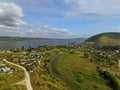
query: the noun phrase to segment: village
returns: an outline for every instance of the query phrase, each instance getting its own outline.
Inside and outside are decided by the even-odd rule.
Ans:
[[[97,63],[98,65],[102,65],[104,67],[110,67],[115,69],[116,67],[116,69],[120,67],[120,46],[108,46],[96,45],[88,44],[84,44],[82,45],[81,43],[81,49],[84,50],[85,54],[86,59],[87,58],[90,58],[91,61]]]
[[[6,64],[4,63],[6,62],[0,61],[0,73],[9,73],[7,72],[12,73],[14,71]]]
[[[14,49],[6,50],[1,50],[0,53],[0,73],[1,75],[5,75],[14,76],[14,73],[18,73],[16,68],[15,70],[14,67],[15,66],[12,66],[3,61],[6,60],[20,66],[24,67],[26,70],[31,76],[31,77],[33,81],[34,73],[39,73],[36,71],[41,71],[41,78],[42,76],[42,75],[46,75],[46,78],[49,74],[51,76],[49,65],[50,65],[50,61],[52,58],[50,59],[47,58],[53,55],[54,55],[60,52],[69,52],[70,55],[76,55],[76,57],[82,58],[88,61],[88,62],[95,63],[97,68],[99,67],[101,69],[100,73],[101,71],[104,75],[103,70],[109,71],[109,73],[115,72],[119,70],[117,69],[120,68],[120,48],[119,46],[110,48],[108,47],[93,45],[88,44],[84,44],[70,43],[72,44],[63,45],[53,46],[49,46],[31,47],[26,48],[24,47]],[[34,83],[35,83],[39,82],[35,80]],[[99,69],[98,71],[99,73]],[[24,74],[23,72],[22,74]],[[37,85],[36,83],[35,85]],[[17,75],[16,76],[17,78]]]
[[[33,48],[30,47],[26,48],[22,46],[23,47],[15,49],[7,50],[2,50],[0,51],[1,55],[4,55],[0,57],[1,61],[0,59],[0,73],[6,73],[13,72],[12,68],[11,68],[4,63],[3,60],[3,59],[7,59],[9,61],[22,66],[26,68],[27,71],[32,72],[34,71],[36,67],[40,64],[41,61],[47,53],[47,51],[50,51],[51,49],[51,47],[49,46],[41,46]],[[64,48],[76,49],[80,47],[79,44],[74,43],[70,43],[72,44],[57,46],[57,48],[65,47]]]
[[[18,49],[8,50],[1,51],[1,53],[8,53],[8,57],[7,55],[1,57],[1,59],[7,59],[9,59],[7,60],[16,64],[18,64],[26,68],[27,71],[31,72],[35,71],[34,70],[37,66],[38,65],[39,65],[41,61],[44,57],[48,48],[44,47],[40,47],[39,49],[37,48],[31,48],[31,47],[27,49],[24,49],[24,51],[22,46],[22,49]],[[3,64],[5,63],[1,60],[0,65],[0,72],[7,73],[5,72],[10,72],[13,70],[11,68],[6,66],[6,64]]]
[[[30,47],[26,49],[27,48],[21,47],[21,49],[17,49],[7,50],[1,51],[1,53],[7,53],[11,55],[9,56],[4,56],[4,58],[9,58],[9,62],[10,61],[14,63],[18,64],[26,68],[27,71],[32,72],[33,72],[35,68],[39,65],[42,59],[43,59],[47,52],[48,51],[51,49],[49,46],[43,46],[39,47],[33,48]],[[61,46],[67,49],[77,49],[84,50],[85,54],[84,56],[86,57],[91,56],[91,60],[95,62],[96,60],[96,62],[100,61],[105,62],[103,61],[108,62],[109,62],[109,65],[112,66],[115,64],[119,64],[120,60],[120,49],[119,45],[118,47],[114,49],[114,47],[111,48],[113,48],[112,51],[110,47],[108,50],[108,47],[104,49],[101,49],[105,47],[100,46],[96,46],[89,44],[80,44],[72,43],[70,44]],[[6,72],[10,71],[8,72],[12,71],[11,68],[7,67],[6,66],[4,63],[0,62],[0,71]],[[90,55],[87,55],[88,54]],[[3,57],[2,58],[3,60]]]

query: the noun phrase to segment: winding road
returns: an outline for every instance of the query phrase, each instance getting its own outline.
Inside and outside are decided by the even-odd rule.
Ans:
[[[25,79],[21,82],[25,82],[25,84],[27,88],[27,90],[33,90],[31,83],[29,72],[22,66],[19,65],[8,61],[5,59],[3,59],[3,61],[9,64],[13,65],[22,69],[23,70],[24,70],[25,75]],[[19,82],[18,84],[20,84]]]

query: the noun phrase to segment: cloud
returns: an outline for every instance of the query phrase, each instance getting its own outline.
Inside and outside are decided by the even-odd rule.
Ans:
[[[14,27],[2,25],[0,25],[0,31],[1,29],[4,30],[21,30],[23,28],[21,27]]]
[[[22,0],[24,1],[18,0],[0,0],[0,36],[17,36],[32,37],[49,38],[73,38],[86,37],[90,37],[85,34],[80,34],[68,32],[70,31],[65,28],[56,28],[48,26],[49,25],[40,26],[40,28],[37,27],[39,26],[32,26],[31,24],[34,24],[34,22],[37,22],[37,25],[42,22],[42,21],[40,23],[40,20],[44,19],[43,21],[47,23],[47,21],[44,21],[45,20],[51,21],[52,23],[54,17],[55,19],[54,21],[58,22],[58,19],[61,20],[65,17],[72,17],[77,16],[81,17],[82,13],[83,14],[93,13],[92,12],[90,9],[89,11],[89,6],[86,8],[87,4],[83,4],[80,3],[80,0],[34,0]],[[29,27],[27,26],[27,27],[23,25],[29,24],[28,23],[22,20],[22,19],[25,13],[25,16],[26,14],[25,18],[29,23],[30,21]],[[33,17],[34,19],[34,20],[29,18],[29,17]],[[22,8],[24,9],[23,11],[25,12],[23,15]],[[94,0],[91,0],[91,4],[93,1]],[[49,20],[48,19],[49,17],[51,19]],[[84,2],[85,1],[81,0],[82,1]],[[80,5],[84,5],[82,6]],[[47,16],[48,18],[46,18]],[[5,1],[7,2],[4,2]],[[85,5],[85,7],[84,6]]]
[[[77,38],[82,37],[80,35],[71,33],[66,29],[62,28],[53,28],[47,25],[45,25],[41,27],[36,30],[30,30],[26,33],[31,37],[35,37],[48,38]]]
[[[120,15],[120,11],[119,13],[120,7],[120,0],[103,0],[105,1],[101,0],[21,0],[23,1],[19,0],[2,0],[0,1],[5,1],[9,2],[11,1],[16,3],[22,6],[26,12],[42,15],[44,16],[41,18],[46,18],[47,16],[51,18],[56,18],[52,16],[59,15],[64,17],[60,17],[60,19],[63,19],[69,17],[69,18],[76,17],[80,18],[80,19],[84,17],[86,18],[87,17],[94,17],[101,18],[103,16],[107,16],[105,17],[109,16]]]
[[[28,27],[27,29],[23,28],[17,28],[19,27],[13,28],[9,27],[8,30],[6,27],[4,31],[3,27],[4,28],[3,26],[0,26],[0,32],[1,30],[0,36],[15,36],[19,37],[17,36],[22,37],[31,37],[46,38],[57,38],[61,39],[66,38],[76,38],[85,37],[89,37],[88,33],[87,35],[85,34],[78,34],[69,32],[67,29],[61,28],[54,28],[47,25],[43,25],[45,26],[41,26],[38,28],[34,29],[34,25],[32,30],[31,26],[28,30]]]
[[[119,13],[120,7],[120,1],[118,0],[103,0],[105,1],[99,0],[62,0],[63,3],[69,7],[69,10],[64,14],[69,17],[83,15],[87,14],[88,15],[94,14],[95,15],[107,16],[114,15],[120,15],[120,11]]]
[[[22,18],[24,15],[22,11],[22,8],[16,4],[15,3],[5,2],[0,2],[0,33],[1,31],[0,36],[13,36],[28,37],[33,37],[48,38],[75,38],[80,37],[79,35],[71,33],[66,29],[62,28],[54,28],[47,25],[42,26],[38,27],[37,28],[35,24],[35,26],[27,23],[22,20]],[[42,1],[45,3],[46,3],[47,0]],[[27,26],[24,26],[25,25]]]
[[[23,16],[22,9],[22,8],[14,3],[0,2],[0,28],[1,26],[5,28],[5,27],[9,28],[7,27],[13,27],[27,25],[27,23],[21,19],[24,15]]]
[[[120,26],[116,26],[118,27],[113,27],[112,30],[114,31],[118,31],[119,33],[120,29]]]
[[[68,30],[67,29],[59,28],[52,28],[47,25],[44,25],[43,28],[46,32],[53,34],[63,34],[68,33]]]

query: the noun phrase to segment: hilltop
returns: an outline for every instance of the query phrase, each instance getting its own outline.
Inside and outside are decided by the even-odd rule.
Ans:
[[[95,35],[87,39],[85,42],[88,42],[93,43],[99,45],[111,46],[120,45],[120,33],[114,32],[110,32],[112,33],[103,33]]]

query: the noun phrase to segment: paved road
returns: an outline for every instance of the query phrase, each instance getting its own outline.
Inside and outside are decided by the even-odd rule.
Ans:
[[[30,77],[29,73],[24,67],[14,63],[10,62],[5,59],[2,60],[9,64],[16,66],[22,69],[23,71],[24,69],[25,75],[25,82],[27,89],[28,90],[33,90],[30,79]]]

